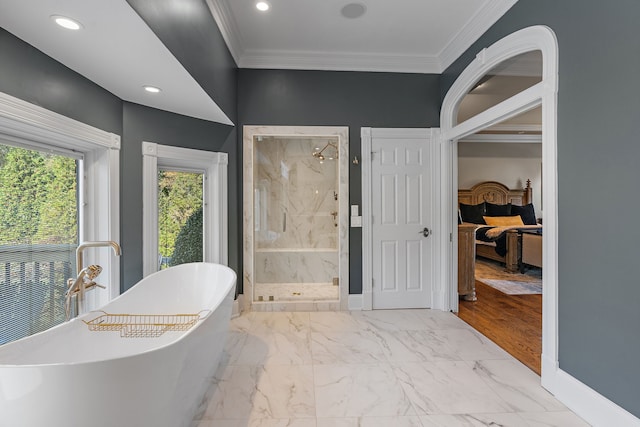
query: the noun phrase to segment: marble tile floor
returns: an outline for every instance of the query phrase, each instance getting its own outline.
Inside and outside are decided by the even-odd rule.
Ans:
[[[252,312],[233,319],[223,359],[192,423],[192,427],[468,427],[477,426],[551,427],[589,426],[542,388],[537,375],[451,313],[427,310],[385,310],[362,312]]]

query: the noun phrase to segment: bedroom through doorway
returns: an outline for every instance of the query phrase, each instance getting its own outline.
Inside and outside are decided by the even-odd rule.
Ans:
[[[461,290],[458,316],[489,338],[539,375],[541,374],[542,328],[542,182],[542,152],[541,107],[536,108],[458,141],[458,189],[459,213],[458,254],[459,280],[467,282],[467,291]]]

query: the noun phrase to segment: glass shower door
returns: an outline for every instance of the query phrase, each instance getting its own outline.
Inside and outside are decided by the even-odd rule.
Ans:
[[[255,274],[254,301],[321,301],[338,299],[338,162],[338,143],[336,138],[318,137],[262,137],[254,139],[254,246]]]

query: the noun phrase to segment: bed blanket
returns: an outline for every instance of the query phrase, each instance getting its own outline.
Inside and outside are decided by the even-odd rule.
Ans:
[[[484,234],[488,239],[493,240],[497,239],[501,236],[507,231],[512,229],[523,230],[533,230],[542,229],[542,226],[538,224],[539,225],[526,225],[510,226],[506,226],[494,227],[488,228]]]

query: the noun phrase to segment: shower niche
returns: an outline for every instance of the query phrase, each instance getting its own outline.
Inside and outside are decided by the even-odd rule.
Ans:
[[[245,307],[257,311],[289,310],[296,311],[346,309],[348,292],[348,175],[348,128],[324,127],[282,127],[244,126],[244,136],[244,291]]]

